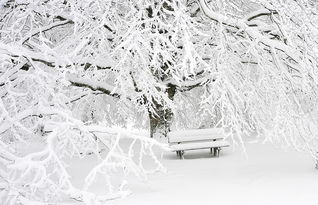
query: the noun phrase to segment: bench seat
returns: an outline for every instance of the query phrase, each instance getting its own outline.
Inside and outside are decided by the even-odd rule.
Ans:
[[[175,152],[176,151],[192,150],[201,149],[211,148],[222,147],[226,147],[230,146],[229,142],[222,140],[223,141],[219,140],[221,141],[210,141],[198,142],[186,143],[170,145],[171,151]]]
[[[169,133],[168,134],[169,143],[185,142],[189,142],[201,140],[219,140],[224,138],[223,130],[219,128],[210,128],[208,129],[201,129],[189,130],[185,130],[173,131]]]

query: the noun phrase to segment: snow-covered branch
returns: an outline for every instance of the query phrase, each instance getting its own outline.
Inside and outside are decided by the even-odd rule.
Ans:
[[[267,37],[261,34],[256,28],[248,26],[248,25],[244,19],[234,19],[215,12],[208,7],[208,5],[205,0],[199,0],[201,8],[206,15],[213,20],[226,25],[236,28],[240,31],[246,32],[250,37],[254,39],[258,42],[260,42],[269,47],[272,47],[281,51],[282,51],[292,59],[297,62],[301,62],[300,54],[298,51],[293,48],[288,46],[283,42],[270,39]]]
[[[114,86],[110,85],[105,82],[95,81],[87,78],[81,77],[77,77],[74,75],[69,74],[67,77],[67,80],[71,82],[72,85],[79,87],[85,87],[90,89],[94,91],[100,91],[103,93],[113,97],[119,98],[121,94],[117,93],[116,94],[116,89]]]
[[[256,11],[252,12],[245,16],[245,19],[248,21],[250,21],[254,19],[262,16],[267,15],[277,14],[277,11],[272,11],[268,9],[264,8],[260,9]]]
[[[22,44],[23,44],[31,38],[36,35],[40,34],[40,33],[48,31],[54,28],[59,26],[63,26],[67,24],[73,24],[75,23],[71,20],[66,20],[62,21],[58,21],[44,27],[41,27],[38,29],[29,33],[25,38],[21,40]]]

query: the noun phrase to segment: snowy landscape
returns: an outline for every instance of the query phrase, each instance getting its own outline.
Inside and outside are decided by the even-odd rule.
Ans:
[[[316,190],[318,180],[318,0],[124,0],[0,0],[0,205],[105,205],[156,204],[160,205],[185,204],[294,205],[316,205],[318,201]]]
[[[224,150],[219,158],[211,158],[207,152],[201,151],[194,151],[185,156],[185,160],[177,160],[174,154],[170,153],[164,154],[163,163],[168,169],[167,173],[163,174],[156,174],[149,176],[149,180],[146,182],[135,181],[131,183],[131,189],[135,191],[129,197],[113,202],[117,205],[140,204],[144,205],[149,204],[161,205],[162,204],[184,204],[188,205],[195,204],[211,204],[209,203],[226,204],[251,205],[257,204],[266,205],[297,204],[316,205],[318,198],[316,187],[318,182],[317,171],[311,167],[312,161],[310,157],[291,150],[282,150],[269,144],[256,144],[254,143],[246,145],[248,150],[248,159],[240,151]]]

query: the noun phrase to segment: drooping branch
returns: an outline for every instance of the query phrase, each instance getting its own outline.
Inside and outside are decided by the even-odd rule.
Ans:
[[[8,116],[0,122],[1,126],[0,127],[0,134],[4,133],[14,125],[21,126],[20,121],[21,121],[27,118],[34,117],[42,118],[45,115],[60,115],[63,113],[58,110],[54,109],[50,109],[46,108],[44,109],[38,108],[40,109],[34,108],[36,109],[31,109],[25,110],[20,112],[14,116]]]
[[[212,20],[223,24],[229,26],[236,28],[240,31],[244,32],[249,36],[257,41],[262,43],[267,46],[271,48],[274,48],[283,52],[292,59],[299,64],[300,60],[300,53],[298,52],[293,48],[287,45],[283,42],[275,40],[273,40],[261,34],[257,28],[252,27],[247,24],[247,22],[241,19],[234,19],[215,12],[209,8],[208,3],[204,0],[198,0],[202,10],[204,14]]]

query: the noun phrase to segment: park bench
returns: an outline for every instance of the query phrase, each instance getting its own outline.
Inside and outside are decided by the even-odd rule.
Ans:
[[[184,151],[202,149],[210,149],[210,153],[218,157],[222,147],[228,147],[229,143],[224,140],[225,136],[222,128],[211,128],[207,129],[197,129],[177,131],[173,131],[168,133],[168,138],[169,144],[171,151],[176,152],[177,156],[179,156],[182,160],[184,153]]]

